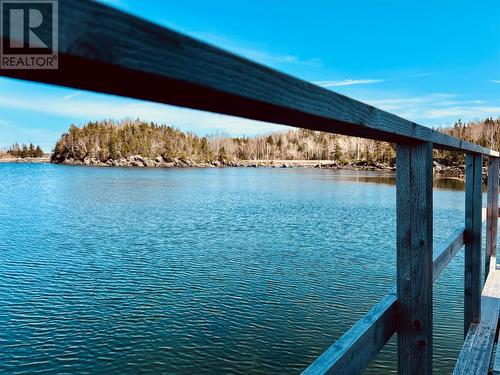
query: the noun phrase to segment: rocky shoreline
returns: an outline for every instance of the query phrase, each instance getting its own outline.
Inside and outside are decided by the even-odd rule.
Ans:
[[[86,158],[82,160],[69,158],[62,161],[51,161],[56,164],[87,166],[110,167],[128,167],[151,168],[214,168],[233,167],[256,168],[260,167],[275,168],[311,168],[341,170],[389,171],[395,171],[396,167],[387,164],[362,161],[344,164],[329,160],[235,160],[197,161],[187,158],[164,158],[160,156],[153,158],[148,158],[137,155],[116,159],[110,159],[104,162],[93,158]],[[434,173],[445,176],[463,179],[465,175],[465,167],[461,165],[457,166],[447,166],[439,164],[435,160],[434,165]]]
[[[379,163],[359,162],[347,164],[340,164],[334,161],[326,160],[238,160],[197,161],[187,158],[164,158],[160,156],[153,158],[146,158],[139,155],[136,155],[121,159],[102,161],[92,158],[85,158],[84,160],[72,159],[66,159],[62,161],[51,161],[56,164],[72,165],[110,167],[134,167],[157,168],[211,168],[234,167],[244,167],[255,168],[259,167],[278,168],[317,168],[340,169],[365,170],[395,170],[395,167]]]

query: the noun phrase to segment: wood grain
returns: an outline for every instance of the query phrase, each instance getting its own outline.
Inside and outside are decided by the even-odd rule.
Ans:
[[[448,238],[443,244],[437,247],[437,254],[434,258],[433,265],[433,281],[435,282],[450,262],[462,247],[464,244],[464,230],[465,229],[461,228],[448,237]]]
[[[420,143],[409,145],[397,145],[397,180],[396,184],[397,208],[397,289],[399,322],[398,335],[398,374],[432,374],[432,337],[433,321],[432,317],[433,249],[433,242],[432,159],[432,143]]]
[[[465,261],[464,292],[464,338],[467,334],[471,323],[479,323],[481,312],[481,263],[482,259],[481,255],[482,245],[481,239],[482,233],[482,156],[475,154],[466,154],[466,177],[465,218]]]
[[[488,158],[487,199],[487,210],[486,237],[485,260],[485,279],[487,279],[490,269],[490,259],[492,255],[496,257],[497,243],[498,210],[499,177],[499,158]]]
[[[332,345],[307,368],[303,373],[304,375],[323,374],[360,374],[365,369],[396,331],[396,292],[393,290],[376,305],[346,333]]]
[[[500,270],[495,267],[493,267],[485,284],[481,299],[481,317],[480,322],[471,324],[470,328],[463,345],[453,373],[455,375],[484,375],[488,374],[498,322],[500,306]],[[496,362],[492,365],[495,369]],[[500,370],[500,365],[496,368]]]

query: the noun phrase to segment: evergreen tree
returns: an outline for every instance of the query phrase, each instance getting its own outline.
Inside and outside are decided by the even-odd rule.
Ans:
[[[44,154],[42,149],[41,149],[39,145],[38,144],[35,150],[35,157],[43,157]]]
[[[28,151],[28,157],[35,157],[35,149],[33,143],[30,143]]]
[[[27,158],[28,156],[28,151],[29,153],[28,147],[24,144],[23,143],[21,152],[19,156],[22,158]]]
[[[218,157],[219,161],[223,162],[224,161],[228,159],[228,155],[227,154],[224,146],[221,146],[219,150]]]

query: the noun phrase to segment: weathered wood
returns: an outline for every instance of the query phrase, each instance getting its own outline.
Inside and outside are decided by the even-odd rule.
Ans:
[[[399,323],[398,332],[398,374],[432,374],[432,288],[433,278],[432,259],[433,255],[432,176],[432,143],[420,143],[408,145],[401,144],[397,146],[397,251],[397,288]]]
[[[98,3],[85,0],[59,0],[59,70],[0,70],[0,75],[125,96],[294,126],[330,132],[396,142],[403,142],[412,140],[431,141],[438,148],[474,152],[498,156],[497,152],[449,136],[323,88],[279,72],[131,15]]]
[[[493,369],[493,375],[500,375],[500,343],[498,342],[497,341],[497,346],[494,358],[493,366],[492,371]],[[494,269],[496,268],[496,257],[494,256],[491,263],[495,264],[495,267],[491,267]],[[498,287],[499,291],[500,289],[500,284]],[[497,332],[499,328],[500,327],[497,327]],[[500,272],[500,271],[496,271],[499,272]],[[500,321],[500,316],[499,319]]]
[[[434,259],[433,264],[433,281],[435,282],[444,270],[449,263],[454,257],[464,244],[464,230],[465,229],[461,228],[447,238],[448,239],[439,246],[437,248],[437,254]]]
[[[479,323],[481,312],[481,249],[482,245],[481,241],[482,223],[482,156],[477,154],[466,154],[466,193],[465,202],[466,206],[465,213],[465,266],[464,289],[464,337],[466,336],[471,323]]]
[[[480,322],[471,324],[453,373],[455,375],[487,375],[492,356],[494,340],[497,328],[500,308],[500,270],[493,267],[485,284],[481,299],[481,317]]]
[[[303,374],[311,375],[316,374],[360,374],[365,369],[396,331],[396,294],[394,289],[376,305],[348,331],[338,340],[332,345],[308,367],[304,370]]]
[[[489,158],[488,163],[487,195],[487,212],[486,235],[485,264],[485,279],[487,279],[490,267],[490,258],[492,255],[496,255],[497,241],[498,208],[499,178],[499,158]]]
[[[396,293],[395,288],[386,296],[347,332],[333,344],[305,370],[303,374],[355,374],[362,373],[366,368],[376,357],[379,352],[396,331]],[[437,247],[438,253],[433,262],[433,280],[436,280],[463,245],[463,235],[464,229],[460,228],[446,240]]]

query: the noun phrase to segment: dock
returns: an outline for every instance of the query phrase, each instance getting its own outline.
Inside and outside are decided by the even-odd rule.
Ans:
[[[489,370],[500,374],[500,353],[492,360],[499,313],[500,272],[496,263],[499,173],[499,152],[452,137],[345,96],[269,68],[200,41],[97,2],[86,0],[58,0],[58,69],[0,69],[2,76],[122,96],[308,129],[396,143],[397,285],[357,323],[304,370],[303,374],[358,374],[363,372],[393,335],[397,335],[398,373],[431,375],[433,366],[433,283],[461,248],[465,251],[464,278],[464,345],[456,364],[454,374],[487,374]],[[465,154],[466,182],[464,227],[460,228],[443,244],[433,244],[433,216],[432,181],[434,149],[442,149]],[[488,172],[486,214],[486,247],[482,247],[482,171],[486,163]],[[2,43],[8,42],[2,34]]]
[[[495,361],[492,362],[494,343],[495,337],[498,330],[500,303],[500,266],[494,263],[491,268],[487,279],[484,285],[481,300],[481,317],[479,322],[471,324],[453,373],[454,375],[477,374],[488,374],[490,370],[495,374],[500,374],[500,346],[496,347]]]

